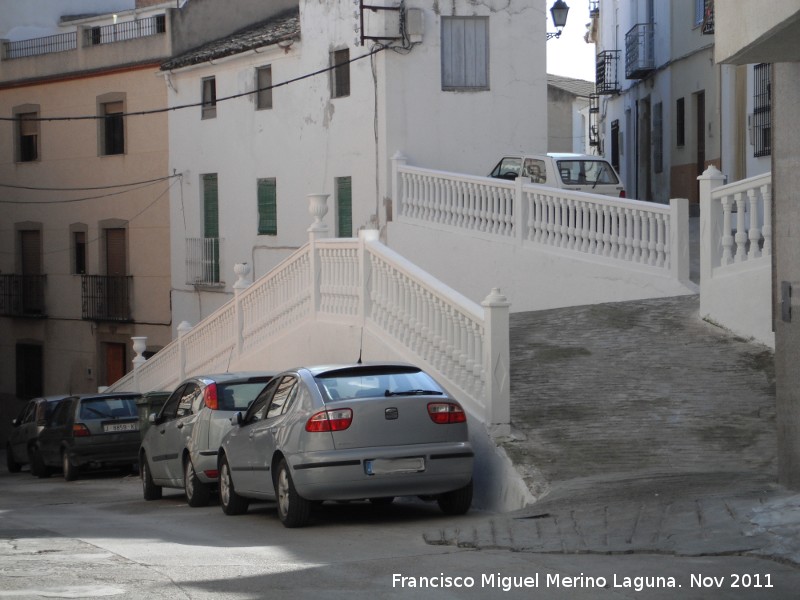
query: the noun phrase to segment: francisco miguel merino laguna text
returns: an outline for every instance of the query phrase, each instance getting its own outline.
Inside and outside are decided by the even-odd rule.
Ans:
[[[500,574],[481,574],[479,579],[469,576],[450,576],[443,573],[431,576],[410,576],[394,573],[392,579],[392,588],[474,588],[479,581],[480,588],[496,588],[505,591],[521,588],[553,587],[562,588],[627,588],[640,591],[646,588],[672,588],[679,587],[674,577],[653,576],[619,577],[614,573],[610,586],[607,577],[586,575],[568,576],[552,572],[541,579],[539,572],[529,576],[507,576]]]

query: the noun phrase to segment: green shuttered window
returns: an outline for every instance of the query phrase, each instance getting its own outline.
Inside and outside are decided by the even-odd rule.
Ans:
[[[336,221],[337,237],[352,237],[352,190],[351,177],[340,177],[336,179],[336,203],[337,217]]]
[[[258,179],[257,195],[258,207],[258,235],[277,235],[277,213],[276,182],[275,178]]]

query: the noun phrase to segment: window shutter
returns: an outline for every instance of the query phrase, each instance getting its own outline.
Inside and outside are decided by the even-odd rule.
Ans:
[[[105,229],[106,239],[106,265],[107,275],[112,276],[122,276],[126,275],[127,268],[126,261],[126,245],[125,236],[126,232],[124,228]]]
[[[38,275],[42,273],[41,238],[39,230],[25,230],[20,232],[21,259],[22,275]]]
[[[352,200],[351,177],[341,177],[336,179],[337,185],[337,237],[352,237]]]
[[[489,89],[488,72],[488,19],[484,17],[448,17],[442,19],[441,62],[442,89],[446,90],[459,89]]]
[[[203,208],[204,224],[203,237],[208,238],[219,238],[218,195],[218,183],[216,174],[203,175]]]
[[[258,189],[257,194],[259,219],[258,230],[259,235],[277,235],[277,213],[276,190],[276,181],[274,178],[258,180]]]

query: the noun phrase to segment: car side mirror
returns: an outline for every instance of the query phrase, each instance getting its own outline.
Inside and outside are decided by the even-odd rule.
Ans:
[[[148,418],[149,423],[154,424],[156,424],[157,420],[157,416],[155,412],[149,415]]]
[[[235,413],[235,414],[231,419],[231,421],[232,425],[241,426],[244,422],[244,417],[241,411],[240,411]]]
[[[18,418],[14,418],[11,422],[13,427],[18,427],[20,424],[20,422]]]

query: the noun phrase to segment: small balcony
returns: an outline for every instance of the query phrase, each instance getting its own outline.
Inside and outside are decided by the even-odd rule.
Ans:
[[[596,57],[596,94],[615,94],[620,92],[620,87],[617,75],[617,67],[620,50],[609,50],[598,53]]]
[[[642,79],[648,76],[655,68],[654,45],[654,23],[639,23],[629,30],[625,37],[626,45],[626,79]]]
[[[599,112],[599,97],[596,93],[589,96],[589,145],[592,147],[599,147],[600,143],[598,122]]]
[[[200,238],[186,238],[186,284],[205,287],[215,287],[225,285],[220,279],[220,263],[222,244],[222,238],[213,238],[204,237]]]
[[[99,321],[132,322],[130,300],[130,293],[132,285],[132,276],[116,276],[82,275],[82,316],[84,320]]]
[[[3,274],[0,278],[0,315],[15,317],[45,317],[44,291],[46,275],[25,275]]]

